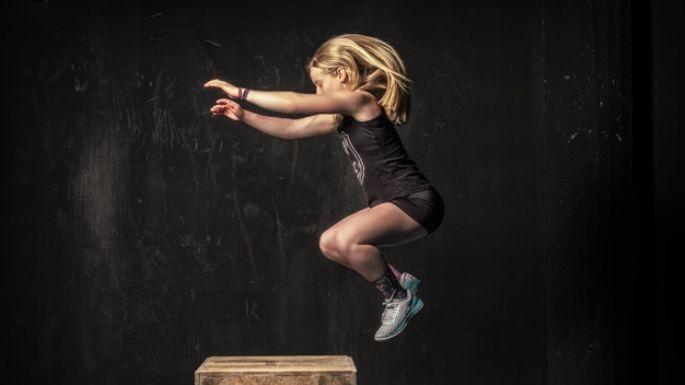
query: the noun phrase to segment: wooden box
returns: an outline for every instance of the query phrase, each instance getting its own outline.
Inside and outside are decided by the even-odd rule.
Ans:
[[[356,367],[351,357],[347,356],[213,356],[207,358],[195,372],[195,385],[325,385],[356,385]]]

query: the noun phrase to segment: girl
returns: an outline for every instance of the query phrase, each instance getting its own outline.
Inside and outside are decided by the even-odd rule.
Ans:
[[[251,90],[217,79],[208,82],[203,86],[218,88],[229,97],[218,100],[210,110],[213,116],[222,115],[253,127],[268,135],[285,139],[298,139],[337,132],[339,138],[368,201],[368,206],[344,218],[323,232],[319,239],[320,249],[326,257],[355,271],[375,285],[385,298],[381,324],[374,337],[377,342],[396,337],[405,327],[410,319],[423,308],[423,303],[416,295],[420,280],[407,273],[401,273],[388,264],[379,247],[397,245],[421,238],[435,231],[442,221],[444,210],[442,199],[407,154],[394,127],[405,123],[409,115],[410,93],[404,63],[394,48],[378,38],[357,34],[343,34],[332,38],[322,44],[307,63],[307,70],[316,89],[316,94],[288,92]],[[237,101],[245,101],[268,110],[282,113],[308,115],[304,118],[294,119],[265,116],[243,109]]]

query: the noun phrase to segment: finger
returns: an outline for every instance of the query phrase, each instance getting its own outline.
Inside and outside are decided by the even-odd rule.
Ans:
[[[218,99],[216,102],[217,104],[222,105],[232,104],[233,103],[232,101],[228,99],[222,98],[223,99]]]
[[[228,109],[224,108],[217,108],[212,110],[212,113],[216,115],[222,115],[226,113]]]

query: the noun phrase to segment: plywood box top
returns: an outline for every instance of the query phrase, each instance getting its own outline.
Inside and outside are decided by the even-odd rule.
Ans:
[[[352,358],[348,356],[334,356],[328,355],[326,356],[214,356],[208,357],[196,371],[196,375],[201,374],[227,374],[270,373],[288,374],[309,373],[356,373],[357,371]]]

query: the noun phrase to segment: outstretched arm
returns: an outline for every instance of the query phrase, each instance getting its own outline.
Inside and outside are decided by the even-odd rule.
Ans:
[[[266,116],[246,110],[244,115],[243,122],[255,128],[268,135],[289,140],[307,138],[334,132],[336,129],[336,123],[335,114],[321,114],[311,115],[303,118],[295,119]]]
[[[270,91],[250,90],[245,100],[253,104],[265,109],[276,112],[290,114],[302,114],[306,115],[315,114],[355,113],[360,107],[369,102],[369,96],[363,93],[345,90],[323,94],[315,94],[299,93],[287,91]],[[239,95],[239,88],[233,84],[220,80],[216,79],[208,82],[203,86],[219,88],[232,99],[238,99]]]
[[[223,115],[233,120],[240,121],[268,135],[279,138],[288,140],[306,138],[331,133],[337,129],[336,114],[317,114],[298,119],[283,118],[266,116],[243,109],[238,103],[228,99],[218,99],[216,103],[210,110],[213,116]]]

